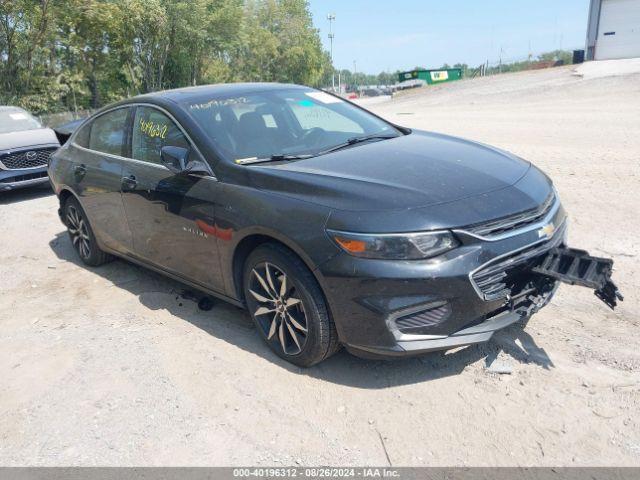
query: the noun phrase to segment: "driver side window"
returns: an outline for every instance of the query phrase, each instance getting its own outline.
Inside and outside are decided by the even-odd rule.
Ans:
[[[173,121],[160,111],[150,107],[137,107],[133,123],[133,128],[131,141],[132,151],[132,158],[143,161],[156,164],[161,164],[161,149],[165,146],[175,146],[190,149],[190,144],[182,132]]]

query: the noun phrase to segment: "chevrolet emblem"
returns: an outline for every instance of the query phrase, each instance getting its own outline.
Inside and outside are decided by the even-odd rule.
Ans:
[[[549,223],[543,227],[539,230],[538,229],[538,234],[539,238],[551,238],[555,232],[556,228],[554,224],[553,223]]]

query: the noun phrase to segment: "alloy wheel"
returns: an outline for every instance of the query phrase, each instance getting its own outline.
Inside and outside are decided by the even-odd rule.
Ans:
[[[82,215],[75,206],[69,205],[67,208],[67,213],[66,217],[67,221],[68,229],[74,247],[82,258],[87,259],[91,253],[91,245],[86,222]]]
[[[308,325],[303,303],[294,284],[281,269],[270,263],[264,262],[252,268],[249,286],[249,293],[253,298],[252,307],[254,317],[268,340],[277,344],[286,355],[298,355],[302,350],[306,342],[308,333]]]

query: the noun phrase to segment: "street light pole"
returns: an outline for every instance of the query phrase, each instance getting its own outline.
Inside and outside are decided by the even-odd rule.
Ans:
[[[335,70],[333,64],[333,41],[335,36],[332,29],[332,23],[336,18],[336,14],[327,14],[327,18],[329,22],[329,32],[328,37],[330,40],[330,56],[332,67],[332,88],[335,93]]]
[[[356,77],[357,67],[356,60],[354,60],[353,63],[353,83],[357,88],[357,84]]]

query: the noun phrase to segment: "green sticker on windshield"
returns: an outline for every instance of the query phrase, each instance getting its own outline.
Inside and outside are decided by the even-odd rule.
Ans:
[[[310,100],[301,100],[303,101],[299,101],[298,104],[303,107],[313,107],[316,105]]]

